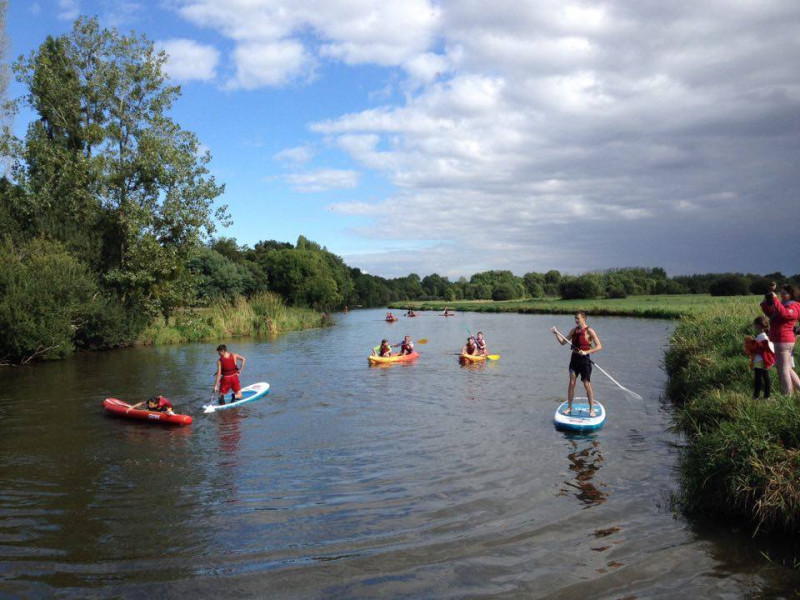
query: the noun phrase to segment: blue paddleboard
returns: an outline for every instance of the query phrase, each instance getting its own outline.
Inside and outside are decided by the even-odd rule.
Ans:
[[[242,388],[242,398],[232,402],[228,402],[222,405],[215,403],[206,404],[203,408],[205,413],[209,413],[236,408],[242,405],[259,399],[267,395],[270,390],[270,385],[265,382],[259,382],[246,387]]]
[[[568,408],[568,402],[563,402],[556,411],[554,417],[554,423],[556,428],[563,431],[584,432],[592,431],[600,429],[603,425],[606,418],[606,410],[596,399],[593,404],[596,416],[592,417],[589,414],[588,398],[583,398],[574,398],[571,413],[572,414],[566,415],[562,413]]]

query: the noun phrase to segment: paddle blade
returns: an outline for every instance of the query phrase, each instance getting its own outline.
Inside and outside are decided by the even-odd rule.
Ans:
[[[423,345],[428,343],[428,339],[426,338],[422,338],[417,341],[418,344],[422,344]]]
[[[486,358],[490,360],[496,360],[500,359],[501,355],[497,354],[493,354],[491,355],[487,355],[487,357]]]

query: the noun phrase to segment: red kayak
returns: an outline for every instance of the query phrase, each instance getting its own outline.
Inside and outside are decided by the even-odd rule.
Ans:
[[[109,413],[122,417],[142,420],[159,423],[177,425],[190,425],[193,421],[192,416],[175,414],[170,415],[164,412],[152,411],[140,409],[132,409],[130,404],[114,398],[107,398],[103,404],[104,409]]]

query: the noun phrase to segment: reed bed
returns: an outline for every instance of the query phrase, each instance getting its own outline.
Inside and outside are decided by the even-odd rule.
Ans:
[[[280,296],[270,292],[262,292],[248,299],[238,298],[232,302],[219,301],[207,308],[195,309],[188,309],[177,314],[167,322],[162,318],[150,325],[137,340],[138,345],[157,345],[232,339],[244,337],[277,335],[284,332],[311,329],[333,324],[332,320],[322,313],[306,308],[288,307]]]

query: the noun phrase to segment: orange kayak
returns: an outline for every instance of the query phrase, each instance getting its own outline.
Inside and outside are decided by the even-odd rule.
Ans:
[[[191,416],[175,414],[168,414],[164,412],[153,411],[138,409],[132,409],[130,404],[114,398],[107,398],[103,404],[104,409],[109,413],[121,417],[133,419],[144,420],[153,423],[180,425],[186,425],[191,424],[193,420]]]
[[[368,356],[368,359],[371,364],[383,364],[399,362],[409,362],[419,358],[419,353],[415,351],[407,355],[401,355],[399,354],[386,357],[382,357],[373,355]]]

